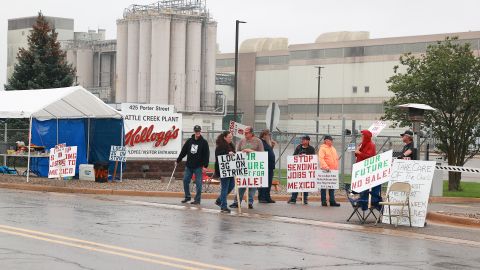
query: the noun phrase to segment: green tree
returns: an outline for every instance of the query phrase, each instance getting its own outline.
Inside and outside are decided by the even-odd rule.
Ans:
[[[391,99],[385,102],[385,120],[392,120],[396,126],[405,126],[409,124],[406,113],[399,110],[395,106],[400,104],[411,103],[421,103],[429,105],[437,109],[437,111],[426,113],[424,125],[431,128],[433,136],[438,140],[437,148],[447,157],[448,165],[463,166],[467,160],[479,152],[479,148],[475,143],[476,138],[480,136],[480,130],[478,126],[480,119],[480,58],[475,57],[468,42],[462,45],[456,38],[447,38],[443,41],[428,47],[426,53],[418,57],[411,54],[405,54],[400,59],[400,64],[407,68],[404,73],[399,72],[398,65],[394,69],[394,75],[388,79],[389,89],[394,95]],[[449,172],[449,191],[460,190],[461,173],[455,172]]]
[[[75,78],[75,70],[72,65],[67,63],[66,58],[66,53],[61,49],[60,44],[57,40],[58,34],[50,26],[40,11],[37,19],[28,37],[28,49],[21,48],[17,55],[18,62],[14,68],[14,72],[5,87],[6,90],[20,90],[35,89],[56,88],[72,86]]]

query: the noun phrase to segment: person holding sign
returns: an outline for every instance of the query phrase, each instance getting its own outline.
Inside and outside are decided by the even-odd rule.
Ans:
[[[218,158],[218,156],[225,155],[229,155],[231,156],[235,154],[235,147],[232,142],[233,136],[230,131],[224,131],[218,136],[216,140],[215,159],[215,177],[220,177],[221,190],[219,198],[216,199],[216,204],[221,207],[221,213],[229,213],[231,212],[227,205],[227,198],[229,193],[233,190],[235,186],[234,177],[227,177],[221,178],[220,168]]]
[[[275,146],[276,142],[272,140],[270,131],[268,129],[264,129],[260,135],[260,138],[263,144],[265,151],[268,152],[268,187],[259,188],[259,192],[258,197],[259,203],[276,203],[271,197],[271,188],[273,180],[273,176],[275,167],[275,155],[273,151],[273,147]]]
[[[247,126],[244,133],[246,137],[240,141],[237,146],[237,151],[241,151],[247,153],[255,152],[256,151],[263,152],[264,150],[263,144],[261,140],[254,135],[252,126]],[[254,197],[256,190],[255,188],[250,188],[248,195],[248,208],[253,210],[253,205]],[[246,188],[238,188],[240,204],[243,198]],[[238,202],[236,197],[233,203],[229,206],[232,208],[238,208]]]
[[[413,132],[409,130],[408,130],[403,133],[399,135],[402,137],[402,140],[405,144],[398,159],[413,160],[417,160],[416,149],[414,148],[413,137]]]
[[[195,124],[194,129],[194,133],[191,138],[186,141],[177,159],[176,164],[180,163],[185,156],[187,156],[187,160],[186,164],[184,177],[183,182],[184,191],[185,195],[185,199],[180,202],[185,203],[191,200],[191,196],[189,187],[193,174],[195,174],[196,188],[196,192],[194,201],[190,204],[200,204],[201,199],[202,187],[202,167],[208,167],[209,161],[209,149],[208,142],[202,137],[201,132],[201,127]]]
[[[372,142],[372,138],[373,134],[368,130],[361,130],[362,137],[362,141],[361,143],[355,152],[356,162],[362,161],[372,157],[376,155],[376,145]],[[376,206],[381,199],[381,185],[373,187],[371,191],[367,190],[360,193],[360,197],[363,211],[365,211],[369,208],[367,203],[362,203],[368,201],[369,192],[372,194],[371,203]]]
[[[310,138],[308,135],[304,135],[301,139],[301,144],[298,145],[295,149],[293,155],[316,155],[314,147],[309,144],[310,142]],[[295,204],[298,196],[298,192],[292,192],[290,200],[286,202],[290,204]],[[304,204],[308,204],[308,192],[304,192],[303,195],[303,202]]]
[[[325,135],[324,139],[324,143],[321,145],[318,153],[318,157],[321,169],[327,171],[334,170],[338,170],[338,162],[339,158],[336,150],[333,145],[333,137],[329,135]],[[330,206],[337,207],[341,205],[335,201],[335,189],[328,189]],[[326,189],[321,189],[321,196],[322,206],[327,206],[326,197]]]

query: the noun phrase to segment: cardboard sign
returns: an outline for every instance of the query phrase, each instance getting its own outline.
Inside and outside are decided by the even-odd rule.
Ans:
[[[317,173],[317,184],[319,189],[339,189],[339,171],[337,170],[323,171],[325,170],[318,170]]]
[[[318,191],[316,173],[319,167],[318,164],[318,157],[315,155],[297,155],[293,156],[287,156],[287,192],[313,192]]]
[[[236,185],[239,187],[253,187],[257,188],[262,187],[268,187],[268,152],[252,152],[247,154],[247,171],[248,169],[247,175],[243,176],[235,176]]]
[[[411,185],[410,202],[410,208],[413,227],[424,227],[427,213],[428,201],[436,163],[435,161],[429,161],[409,160],[395,159],[392,166],[391,180],[390,180],[388,188],[395,182],[407,182]],[[399,222],[400,225],[409,226],[407,207],[404,207],[404,217]],[[406,195],[399,193],[393,193],[390,201],[398,201],[404,199]],[[397,215],[401,209],[401,207],[395,206],[391,206],[392,214]],[[383,223],[389,223],[389,218],[385,215],[382,220]],[[388,207],[384,207],[384,213],[388,215]],[[396,221],[396,217],[392,217],[392,223]]]
[[[114,161],[125,162],[126,160],[126,147],[124,146],[114,146],[112,145],[111,147],[109,159],[110,161]]]
[[[245,138],[244,133],[247,126],[233,121],[230,121],[229,131],[233,134],[232,135],[242,139]]]
[[[380,133],[387,125],[387,123],[382,121],[376,121],[367,129],[372,133],[373,137],[377,137]]]
[[[49,166],[48,178],[57,178],[62,177],[75,176],[76,170],[77,146],[73,146],[69,147],[56,147],[50,149]]]
[[[353,165],[352,172],[351,189],[356,192],[361,192],[367,190],[371,188],[389,181],[391,172],[392,161],[392,157],[393,151],[391,150],[375,156],[354,164]]]
[[[242,152],[231,155],[219,155],[217,158],[218,163],[220,172],[220,178],[232,177],[242,175],[248,175],[247,164],[247,154]]]
[[[125,136],[126,156],[128,158],[142,159],[149,158],[165,158],[176,159],[181,151],[182,138],[182,114],[167,112],[161,105],[149,104],[142,104],[122,103],[122,111],[124,115]]]

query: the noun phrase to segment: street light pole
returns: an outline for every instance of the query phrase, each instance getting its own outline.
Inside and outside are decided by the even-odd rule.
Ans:
[[[237,97],[238,75],[238,53],[239,33],[239,24],[242,23],[246,23],[246,22],[238,20],[236,20],[236,28],[235,47],[235,64],[234,77],[235,75],[234,84],[234,121],[237,122]]]
[[[317,105],[316,126],[316,130],[317,136],[316,134],[317,144],[319,144],[318,136],[319,130],[319,122],[320,104],[320,98],[321,74],[321,69],[325,67],[321,66],[318,66],[315,68],[318,68],[318,80],[317,97]]]

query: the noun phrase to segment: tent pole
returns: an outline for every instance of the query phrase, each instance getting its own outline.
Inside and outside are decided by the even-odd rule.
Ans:
[[[56,145],[60,144],[59,143],[59,120],[57,116],[56,118],[57,129],[56,132]]]
[[[121,146],[124,146],[124,121],[122,117],[121,126]],[[124,181],[123,180],[123,162],[120,162],[120,182]]]
[[[87,163],[89,163],[89,159],[90,143],[90,118],[88,118],[87,123],[87,130],[88,128],[87,137]]]
[[[32,116],[30,116],[29,127],[29,133],[28,150],[27,168],[27,182],[29,182],[30,169],[30,165],[31,151],[31,146],[32,128]]]

